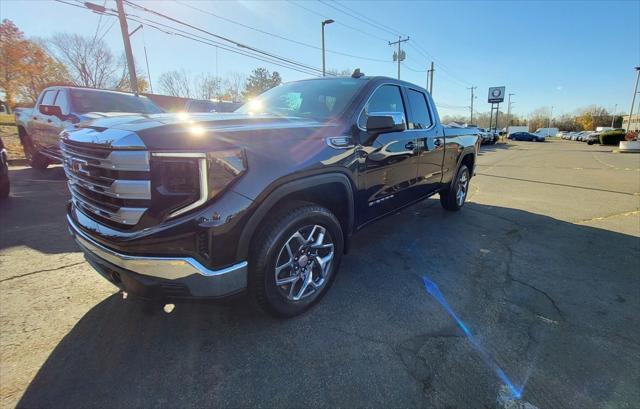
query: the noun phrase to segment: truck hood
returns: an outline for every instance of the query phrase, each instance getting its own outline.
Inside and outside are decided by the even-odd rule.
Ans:
[[[123,141],[117,142],[118,138],[135,133],[148,149],[167,150],[179,150],[210,149],[216,147],[222,140],[222,145],[241,144],[244,138],[254,135],[297,135],[301,136],[335,134],[337,125],[332,122],[320,122],[312,119],[293,117],[284,117],[272,115],[256,115],[229,113],[213,113],[189,114],[177,113],[179,114],[129,115],[107,116],[77,124],[68,134],[81,136],[85,142],[89,136],[92,143],[122,146]]]

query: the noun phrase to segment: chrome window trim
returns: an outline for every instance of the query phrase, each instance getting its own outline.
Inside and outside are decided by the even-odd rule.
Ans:
[[[368,104],[371,98],[380,87],[387,85],[392,85],[400,88],[402,94],[402,88],[411,89],[422,93],[426,96],[423,91],[418,90],[412,87],[407,86],[389,82],[384,82],[386,83],[379,84],[373,91],[364,103],[356,120],[356,125],[359,130],[366,132],[366,128],[360,127],[359,120],[362,115],[364,111],[364,107]],[[433,121],[432,108],[431,104],[428,98],[426,100],[432,122],[431,127],[423,129],[408,129],[408,117],[405,111],[405,120],[407,124],[407,128],[404,132],[427,131],[434,129],[435,125],[435,121]],[[404,110],[406,111],[407,106],[404,100],[404,95],[403,100]]]
[[[177,152],[173,153],[169,152],[154,152],[151,156],[160,157],[187,158],[198,158],[199,176],[199,185],[200,195],[198,199],[192,203],[169,214],[168,218],[172,218],[178,216],[194,209],[204,204],[208,199],[208,187],[207,164],[207,155],[204,153],[193,153]]]

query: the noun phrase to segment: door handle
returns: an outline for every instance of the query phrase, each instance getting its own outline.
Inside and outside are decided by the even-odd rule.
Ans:
[[[409,142],[408,141],[405,145],[405,149],[409,150],[413,150],[415,149],[415,145],[413,141]]]
[[[38,120],[38,118],[34,116],[34,117],[31,118],[34,120]]]
[[[440,138],[436,138],[435,140],[434,138],[434,145],[438,147],[441,146],[442,142]]]
[[[50,123],[53,121],[51,119],[47,119],[47,122]]]

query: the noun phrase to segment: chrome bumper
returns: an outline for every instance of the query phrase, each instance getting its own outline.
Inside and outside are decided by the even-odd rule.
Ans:
[[[193,297],[221,297],[242,291],[247,287],[248,263],[245,261],[220,270],[211,270],[206,268],[195,259],[188,257],[158,257],[136,256],[120,253],[101,245],[81,231],[68,214],[67,219],[70,233],[83,251],[91,258],[102,260],[121,269],[141,275],[151,279],[156,279],[182,285],[187,288]],[[101,271],[95,264],[91,263],[102,275],[106,276],[105,271]]]

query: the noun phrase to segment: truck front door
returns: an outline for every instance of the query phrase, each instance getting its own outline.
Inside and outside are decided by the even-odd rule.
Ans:
[[[374,219],[392,211],[408,203],[414,199],[415,195],[413,188],[416,182],[417,172],[417,134],[406,131],[381,133],[371,143],[364,143],[359,152],[360,162],[359,183],[362,189],[359,206],[362,210],[362,223]],[[363,108],[358,120],[358,127],[361,131],[360,140],[367,141],[370,136],[366,131],[367,118],[369,114],[390,112],[401,113],[406,119],[407,109],[400,87],[392,84],[384,84],[375,90]]]

